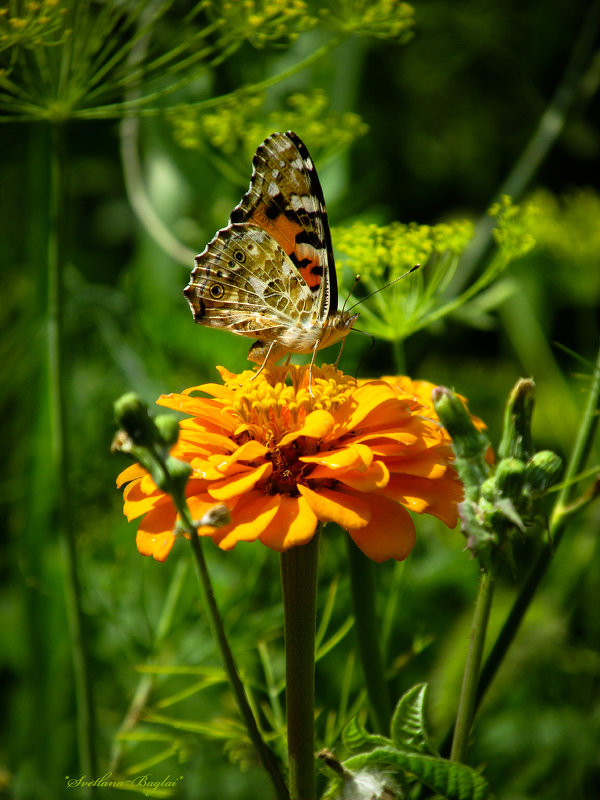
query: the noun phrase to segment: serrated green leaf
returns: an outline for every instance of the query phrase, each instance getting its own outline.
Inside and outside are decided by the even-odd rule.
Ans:
[[[354,771],[362,769],[367,766],[373,766],[387,770],[399,770],[419,780],[445,800],[489,800],[493,796],[487,782],[483,776],[471,767],[437,757],[419,754],[390,747],[378,747],[370,752],[353,756],[343,762],[344,768]]]
[[[427,732],[424,712],[428,688],[426,682],[416,685],[407,691],[398,702],[392,718],[391,727],[391,735],[394,745],[399,749],[431,754],[437,754]]]
[[[385,737],[369,734],[363,726],[358,722],[358,718],[354,716],[347,724],[342,731],[342,741],[347,750],[351,752],[357,750],[366,745],[370,745],[375,747],[391,745],[391,741]]]

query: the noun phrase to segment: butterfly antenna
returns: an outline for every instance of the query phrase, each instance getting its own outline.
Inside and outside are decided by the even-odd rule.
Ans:
[[[354,308],[360,304],[374,295],[393,285],[421,267],[421,264],[417,264],[409,270],[383,286],[375,290],[357,302],[348,309],[348,313]],[[358,275],[357,278],[358,281]]]
[[[359,283],[360,279],[360,275],[356,274],[353,284],[348,293],[344,302],[342,309],[342,313],[344,312],[346,305],[356,286]]]

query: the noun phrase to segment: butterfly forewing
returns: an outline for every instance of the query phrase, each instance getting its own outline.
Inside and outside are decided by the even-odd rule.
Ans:
[[[318,319],[324,321],[330,312],[337,310],[337,283],[327,215],[322,189],[314,165],[306,147],[296,134],[291,132],[271,134],[258,148],[253,160],[253,171],[249,189],[231,215],[230,223],[253,222],[269,232],[287,253],[314,294]]]

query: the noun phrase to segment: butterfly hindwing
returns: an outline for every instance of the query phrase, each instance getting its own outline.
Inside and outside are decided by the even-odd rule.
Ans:
[[[214,327],[229,328],[238,333],[260,337],[281,327],[293,327],[299,319],[308,323],[313,312],[313,299],[310,291],[301,278],[285,252],[267,232],[254,225],[234,224],[220,231],[197,259],[186,295],[195,299],[194,312],[196,321]],[[256,310],[263,308],[268,314]]]

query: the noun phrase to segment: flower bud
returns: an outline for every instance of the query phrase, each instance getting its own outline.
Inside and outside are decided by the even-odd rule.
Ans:
[[[442,423],[452,438],[456,455],[460,458],[484,457],[486,451],[489,444],[487,437],[476,429],[462,400],[444,386],[438,386],[433,389],[432,400],[437,413]]]
[[[489,445],[487,437],[475,427],[467,410],[462,400],[445,387],[439,386],[432,391],[432,399],[436,411],[442,423],[452,439],[452,445],[455,455],[455,466],[464,485],[466,498],[474,501],[478,498],[481,484],[489,477],[489,468],[485,461],[485,455]]]
[[[155,417],[154,421],[161,443],[169,448],[175,445],[178,439],[179,433],[179,421],[173,416],[169,414],[166,414]]]
[[[149,447],[153,445],[156,439],[156,431],[146,405],[135,393],[128,393],[121,396],[114,404],[115,417],[119,425],[129,437],[134,445],[145,447]]]
[[[495,483],[500,494],[516,502],[521,497],[525,480],[525,465],[520,459],[507,457],[501,460],[498,464],[495,476]]]
[[[532,455],[533,450],[531,432],[531,421],[534,403],[534,393],[535,384],[532,379],[519,379],[512,390],[506,404],[502,439],[498,448],[498,453],[501,458],[513,457],[525,461]]]
[[[532,495],[538,496],[547,492],[549,488],[557,482],[562,468],[562,461],[560,457],[551,451],[546,450],[537,452],[525,465],[524,476],[528,492]]]

